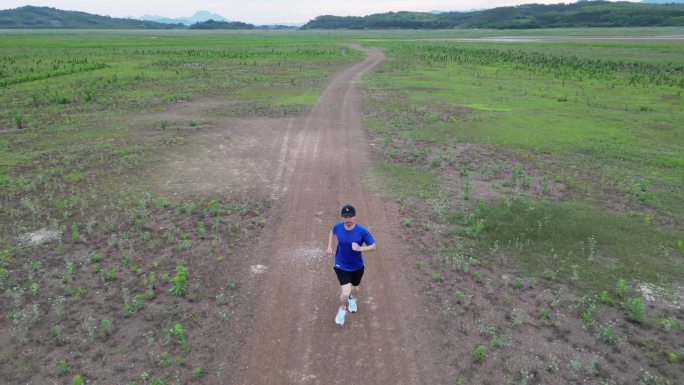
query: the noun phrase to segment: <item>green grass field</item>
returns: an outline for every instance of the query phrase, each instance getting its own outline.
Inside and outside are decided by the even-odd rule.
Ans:
[[[388,60],[366,79],[364,121],[374,145],[375,168],[366,176],[369,185],[396,199],[416,255],[416,268],[424,273],[423,289],[445,326],[444,344],[458,348],[479,343],[473,353],[476,362],[493,361],[494,371],[509,383],[527,383],[531,369],[509,366],[516,353],[497,353],[497,349],[511,345],[531,351],[546,364],[542,377],[554,383],[613,383],[610,377],[633,383],[674,384],[681,375],[680,317],[675,315],[684,295],[684,112],[681,105],[684,86],[684,42],[521,42],[378,41],[364,43],[384,48]],[[568,366],[557,362],[565,349],[528,344],[522,325],[537,322],[524,317],[533,317],[560,330],[574,319],[580,324],[566,329],[572,337],[594,339],[595,345],[586,348],[586,369],[578,353]],[[607,372],[599,373],[591,354],[612,355],[621,360],[628,351],[634,352],[630,363],[647,362],[655,369],[614,369],[613,364],[603,365]],[[469,372],[468,357],[459,357],[453,374],[455,383],[479,382]],[[520,289],[536,287],[537,281],[551,297],[548,303],[533,303]],[[493,338],[477,338],[463,322],[491,326]],[[657,288],[658,303],[646,305],[644,287]],[[546,341],[569,340],[558,332]],[[498,358],[484,358],[486,345]],[[537,35],[554,35],[563,31],[538,31]],[[509,31],[508,35],[525,36],[530,32]],[[572,31],[572,35],[592,34],[596,31]]]
[[[392,162],[406,157],[394,156],[400,148],[412,148],[416,165],[407,166],[432,169],[437,180],[430,185],[439,186],[440,175],[450,171],[433,158],[442,156],[443,148],[464,143],[483,145],[510,154],[508,162],[497,165],[500,177],[511,178],[515,165],[523,165],[519,175],[534,172],[521,192],[499,194],[508,202],[487,202],[483,211],[484,230],[475,237],[479,245],[490,247],[495,241],[507,246],[516,238],[523,249],[515,251],[528,269],[543,271],[551,267],[542,261],[553,250],[568,255],[569,260],[586,257],[579,252],[588,237],[595,236],[601,253],[620,262],[602,267],[575,262],[596,274],[585,274],[581,280],[586,287],[604,288],[620,278],[681,283],[684,277],[678,257],[683,251],[681,230],[684,223],[684,165],[682,93],[684,74],[684,44],[586,43],[503,43],[385,43],[389,59],[368,81],[375,115],[381,117],[368,123],[374,133],[385,140],[385,159]],[[522,198],[531,183],[566,185],[568,198],[557,200],[550,195]],[[410,172],[391,172],[392,177],[405,180],[397,185],[417,186]],[[460,159],[456,162],[462,167],[470,161],[485,167],[486,159]],[[441,190],[453,197],[462,193],[444,183]],[[454,204],[454,212],[466,212],[468,205]],[[542,218],[546,227],[532,232]],[[596,278],[602,274],[607,278],[602,285]],[[653,258],[663,258],[657,264],[647,262]],[[454,227],[462,223],[452,219]]]

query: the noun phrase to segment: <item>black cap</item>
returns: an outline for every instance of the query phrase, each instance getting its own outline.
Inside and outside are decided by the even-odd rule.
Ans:
[[[354,217],[356,214],[356,212],[354,207],[350,205],[346,205],[342,207],[341,214],[342,217]]]

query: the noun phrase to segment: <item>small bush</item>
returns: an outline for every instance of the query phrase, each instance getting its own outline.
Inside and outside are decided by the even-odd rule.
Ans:
[[[176,266],[176,274],[172,280],[173,286],[171,291],[174,296],[184,296],[187,291],[187,279],[188,271],[186,267],[181,263]]]
[[[17,129],[21,129],[25,128],[26,124],[25,123],[25,119],[22,113],[18,112],[14,112],[13,115],[14,119]]]
[[[68,363],[64,360],[60,360],[58,364],[58,375],[61,376],[65,376],[69,374],[71,370],[71,369]]]
[[[616,285],[615,291],[616,295],[620,298],[624,298],[627,292],[628,287],[627,286],[626,281],[623,279],[619,279]]]
[[[473,356],[476,362],[483,362],[486,358],[487,354],[486,351],[486,347],[483,345],[479,345],[473,352]]]
[[[514,281],[514,286],[516,289],[520,289],[522,287],[523,283],[523,279],[520,277],[516,277]]]
[[[96,251],[91,254],[90,259],[92,263],[97,263],[103,260],[104,259],[104,255],[100,252]]]
[[[645,312],[645,307],[641,299],[637,298],[628,299],[623,302],[623,307],[629,320],[632,321],[639,322],[643,321]]]
[[[171,366],[172,364],[171,359],[170,361],[168,352],[163,352],[159,362],[158,365],[161,368],[163,368]]]
[[[482,282],[482,276],[480,271],[478,270],[473,273],[475,281],[479,283]]]
[[[98,331],[100,339],[104,339],[111,334],[111,322],[106,319],[102,319],[100,323],[99,331]]]
[[[612,300],[608,292],[604,290],[604,291],[601,292],[599,296],[599,301],[602,303],[607,304],[611,304],[612,302]]]
[[[619,338],[615,332],[614,327],[612,324],[610,324],[606,326],[599,332],[599,337],[605,342],[610,345],[615,345],[619,342]]]
[[[202,368],[197,367],[199,368],[194,368],[193,373],[193,379],[198,380],[202,377],[203,372]]]
[[[540,309],[538,314],[540,319],[545,320],[545,321],[550,319],[550,309],[546,308],[541,308],[543,309]]]

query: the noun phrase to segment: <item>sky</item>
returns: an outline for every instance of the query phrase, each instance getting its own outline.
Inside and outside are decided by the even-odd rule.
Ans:
[[[47,6],[64,10],[78,11],[114,17],[139,17],[145,15],[157,15],[167,17],[190,17],[198,10],[206,10],[218,14],[232,21],[239,21],[256,24],[293,23],[305,23],[319,15],[359,16],[392,11],[409,11],[428,12],[433,10],[460,11],[518,5],[528,3],[552,4],[565,2],[569,3],[575,0],[553,0],[549,1],[539,0],[518,1],[496,0],[492,1],[470,0],[463,1],[445,0],[276,0],[120,0],[113,1],[92,0],[0,0],[0,9],[16,8],[27,5],[40,6]]]

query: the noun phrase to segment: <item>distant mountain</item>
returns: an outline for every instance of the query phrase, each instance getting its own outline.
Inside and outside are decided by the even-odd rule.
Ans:
[[[254,25],[241,22],[227,22],[223,21],[207,20],[209,21],[200,22],[192,24],[188,29],[201,29],[205,30],[210,29],[219,29],[242,30],[251,30],[257,28]]]
[[[87,29],[163,29],[184,28],[183,24],[167,24],[141,20],[116,18],[91,14],[82,12],[70,11],[66,11],[48,7],[44,7],[25,6],[19,8],[4,10],[0,10],[0,29],[39,28],[55,29],[60,28]]]
[[[140,18],[142,20],[154,21],[156,22],[163,23],[176,24],[181,23],[185,25],[191,25],[195,23],[204,22],[210,20],[228,22],[229,20],[218,14],[203,10],[195,11],[195,14],[189,17],[169,18],[161,16],[145,15]]]
[[[465,28],[514,29],[593,27],[677,26],[684,26],[684,4],[648,4],[628,2],[588,1],[580,1],[575,3],[546,5],[540,4],[529,4],[512,7],[505,7],[469,12],[424,13],[418,12],[393,12],[371,15],[363,17],[348,16],[344,17],[327,15],[318,17],[304,25],[301,29],[442,29]]]
[[[641,3],[660,4],[680,3],[684,3],[684,0],[641,0]]]

